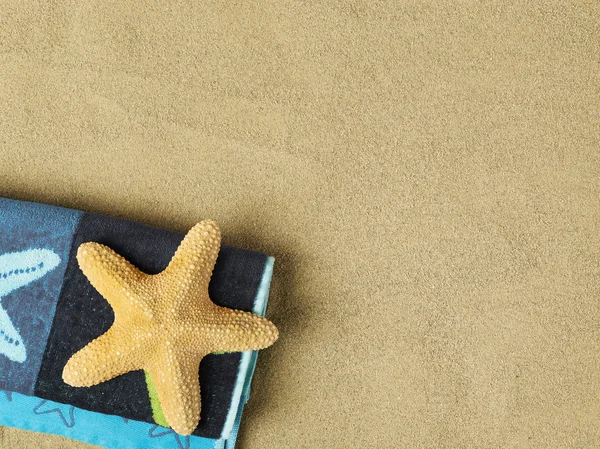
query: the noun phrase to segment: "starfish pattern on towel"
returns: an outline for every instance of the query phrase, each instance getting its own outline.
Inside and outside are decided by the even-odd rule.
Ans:
[[[190,445],[190,436],[182,436],[178,434],[172,429],[166,429],[158,425],[153,425],[148,432],[148,436],[151,438],[160,438],[169,435],[174,435],[176,441],[179,449],[189,449]]]
[[[34,413],[38,415],[44,414],[57,413],[65,426],[68,428],[72,428],[75,424],[75,407],[64,404],[55,403],[46,400],[42,400],[33,410]]]
[[[0,299],[44,276],[58,266],[61,258],[51,250],[38,248],[17,252],[0,254]],[[0,305],[0,353],[7,357],[14,362],[23,363],[27,357],[26,345],[5,309]]]

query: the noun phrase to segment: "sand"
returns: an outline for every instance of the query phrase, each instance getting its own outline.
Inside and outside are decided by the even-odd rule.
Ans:
[[[183,232],[204,217],[219,221],[226,244],[263,251],[277,257],[268,317],[281,329],[280,341],[259,356],[253,394],[243,420],[238,448],[588,448],[600,446],[600,113],[600,3],[591,1],[491,1],[366,1],[330,2],[274,1],[3,1],[0,9],[0,195],[128,218]],[[58,437],[0,428],[0,448],[81,449],[92,447]]]

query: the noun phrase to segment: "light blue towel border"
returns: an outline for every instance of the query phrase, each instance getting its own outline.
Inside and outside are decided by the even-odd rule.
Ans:
[[[242,362],[239,370],[231,406],[229,412],[220,441],[224,441],[224,449],[233,449],[236,441],[242,413],[244,406],[249,398],[251,387],[251,382],[257,361],[258,351],[245,351],[242,355]],[[266,311],[275,259],[270,256],[267,260],[253,309],[253,313],[264,316]]]
[[[252,378],[256,364],[258,351],[244,351],[240,365],[230,409],[220,440],[210,439],[195,436],[187,437],[180,436],[170,429],[148,423],[129,420],[116,416],[97,413],[39,398],[0,390],[0,425],[58,435],[111,449],[233,449],[236,443],[243,407],[249,398]],[[254,313],[264,316],[268,300],[274,262],[274,257],[268,257],[253,308]]]

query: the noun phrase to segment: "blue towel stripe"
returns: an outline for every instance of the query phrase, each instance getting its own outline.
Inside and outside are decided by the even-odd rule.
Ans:
[[[0,390],[0,425],[58,435],[111,449],[233,449],[235,446],[243,408],[249,397],[252,377],[256,363],[258,351],[248,351],[244,353],[247,362],[241,364],[238,373],[237,382],[231,406],[233,411],[226,421],[227,432],[223,433],[221,439],[210,439],[193,436],[184,438],[169,429],[155,425],[89,411],[32,396]],[[253,312],[264,316],[268,299],[274,259],[268,257],[261,282],[255,301]]]

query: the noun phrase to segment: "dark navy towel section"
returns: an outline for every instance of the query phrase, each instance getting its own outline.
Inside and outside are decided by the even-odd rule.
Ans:
[[[90,284],[79,268],[75,258],[76,248],[84,242],[94,241],[107,245],[146,273],[155,274],[163,270],[167,265],[184,235],[116,218],[84,213],[79,223],[65,275],[64,284],[56,309],[54,320],[33,394],[41,398],[72,405],[80,408],[140,421],[154,422],[147,388],[143,371],[131,372],[91,388],[73,388],[62,381],[62,370],[68,359],[77,351],[108,330],[115,318],[111,307]],[[264,254],[222,245],[209,288],[211,299],[219,305],[248,311],[252,310],[267,258]],[[210,438],[219,438],[230,406],[240,360],[240,352],[220,355],[208,355],[200,365],[200,377],[202,400],[201,422],[194,435]]]
[[[63,281],[75,230],[83,213],[78,211],[34,203],[0,198],[0,389],[33,395],[34,389]]]

